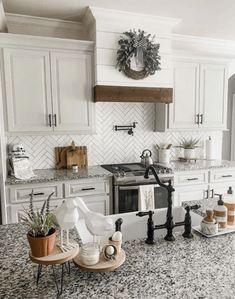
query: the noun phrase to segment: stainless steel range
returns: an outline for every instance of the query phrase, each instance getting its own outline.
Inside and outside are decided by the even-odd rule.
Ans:
[[[158,185],[153,175],[150,174],[149,179],[145,179],[144,176],[146,166],[140,163],[127,163],[123,164],[114,164],[102,165],[102,167],[114,174],[113,185],[113,208],[114,206],[113,213],[123,213],[135,211],[138,211],[139,189],[141,185],[154,184],[154,192],[155,208],[162,208],[167,207],[167,195],[166,190]],[[173,176],[171,168],[164,167],[156,164],[154,166],[158,174],[161,181],[165,182],[169,180],[173,180]]]

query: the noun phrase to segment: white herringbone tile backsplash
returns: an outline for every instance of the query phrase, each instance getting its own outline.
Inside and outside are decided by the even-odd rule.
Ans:
[[[156,144],[171,143],[174,145],[179,145],[180,141],[183,137],[195,137],[200,138],[201,148],[198,149],[198,157],[204,157],[204,141],[210,134],[216,145],[216,156],[221,159],[222,132],[176,132],[154,133],[155,111],[155,106],[151,103],[96,103],[96,130],[97,134],[93,135],[64,135],[30,136],[16,136],[8,137],[7,144],[15,144],[19,143],[23,145],[30,158],[32,165],[34,169],[54,168],[55,164],[54,147],[59,146],[68,146],[73,139],[77,145],[86,145],[88,149],[88,161],[89,165],[93,165],[110,163],[129,162],[135,162],[140,160],[140,155],[143,150],[147,148],[153,151],[154,160],[157,158]],[[133,136],[129,136],[126,132],[116,132],[112,129],[114,125],[128,125],[135,121],[138,122],[137,127]],[[172,158],[179,155],[179,150],[174,148],[172,151]]]

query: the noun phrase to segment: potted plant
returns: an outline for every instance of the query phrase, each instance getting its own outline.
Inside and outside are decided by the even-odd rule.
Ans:
[[[184,158],[187,159],[191,159],[195,158],[195,148],[196,148],[200,147],[198,146],[197,145],[199,141],[199,139],[194,138],[194,139],[192,138],[188,140],[184,138],[181,143],[179,147],[184,149]]]
[[[24,208],[24,214],[21,219],[23,223],[27,228],[28,232],[27,237],[30,247],[32,255],[36,257],[41,257],[49,255],[53,251],[55,244],[56,231],[54,225],[54,217],[50,210],[50,199],[55,192],[51,193],[45,201],[40,210],[38,209],[35,210],[33,204],[33,189],[30,195],[30,202],[28,210]]]

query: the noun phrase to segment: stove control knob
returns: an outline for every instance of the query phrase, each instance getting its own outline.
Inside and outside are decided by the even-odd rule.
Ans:
[[[115,175],[118,179],[120,176],[120,172],[116,171],[118,172],[115,172]]]

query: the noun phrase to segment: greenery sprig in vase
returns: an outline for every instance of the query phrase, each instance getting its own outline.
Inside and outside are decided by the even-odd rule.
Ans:
[[[54,192],[49,195],[42,205],[41,209],[34,209],[34,205],[33,200],[34,196],[33,189],[30,195],[30,199],[29,208],[24,210],[24,214],[21,218],[22,223],[26,226],[28,232],[27,236],[31,250],[33,256],[38,257],[49,255],[53,251],[55,244],[55,232],[54,217],[50,210],[50,200],[54,193]]]

